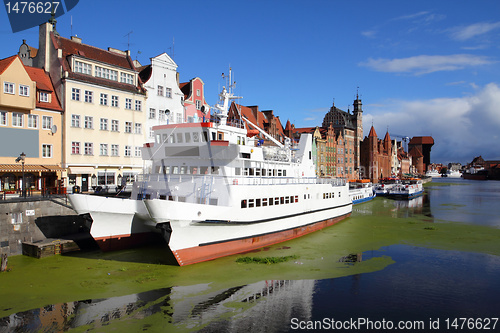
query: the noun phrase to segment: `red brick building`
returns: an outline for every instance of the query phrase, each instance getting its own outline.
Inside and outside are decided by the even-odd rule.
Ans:
[[[378,139],[377,135],[373,126],[372,126],[368,135],[361,143],[361,155],[360,153],[361,174],[362,178],[368,178],[373,182],[377,182],[380,178],[392,176],[391,171],[392,145],[389,133],[387,132],[383,140]]]

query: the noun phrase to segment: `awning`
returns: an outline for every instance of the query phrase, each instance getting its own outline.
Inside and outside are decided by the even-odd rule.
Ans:
[[[94,174],[95,170],[94,167],[90,167],[86,166],[88,167],[69,167],[69,174]]]
[[[63,169],[56,165],[52,166],[35,165],[25,164],[24,167],[24,172],[48,172],[59,171],[63,170]],[[22,164],[18,163],[20,164],[0,164],[0,172],[11,172],[13,173],[22,172],[23,169]]]

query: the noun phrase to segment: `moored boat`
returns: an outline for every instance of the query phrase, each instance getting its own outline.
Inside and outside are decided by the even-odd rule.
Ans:
[[[388,178],[383,178],[379,180],[379,183],[374,186],[374,192],[376,196],[386,196],[391,188],[395,186],[400,183],[400,178],[390,177]]]
[[[372,200],[376,196],[374,192],[373,184],[367,179],[361,179],[357,180],[349,180],[349,195],[353,204],[353,205]]]
[[[399,184],[390,189],[388,193],[388,197],[392,198],[401,199],[410,199],[419,196],[423,194],[423,187],[422,180],[417,178],[413,178],[404,180]]]
[[[153,161],[153,174],[145,175],[144,181],[147,185],[140,194],[151,217],[146,223],[152,230],[160,230],[164,236],[179,265],[186,265],[255,249],[295,238],[337,223],[351,214],[352,204],[345,179],[317,178],[312,155],[312,134],[303,134],[296,145],[287,139],[284,145],[261,130],[238,112],[229,115],[229,102],[236,97],[224,88],[219,96],[221,102],[214,107],[211,122],[154,126],[156,142],[143,150],[143,156]],[[249,126],[260,131],[274,146],[265,146],[259,144]]]

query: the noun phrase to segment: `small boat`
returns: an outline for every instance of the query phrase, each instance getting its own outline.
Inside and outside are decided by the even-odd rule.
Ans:
[[[462,177],[462,173],[460,171],[454,170],[448,170],[446,174],[446,177],[453,178],[460,178]]]
[[[373,190],[376,196],[383,196],[387,195],[389,190],[396,185],[400,183],[400,178],[390,177],[388,178],[384,178],[380,179],[378,184],[375,185]]]
[[[410,199],[419,196],[423,194],[423,187],[422,180],[418,178],[412,178],[410,179],[404,180],[399,184],[395,186],[388,191],[388,197],[398,199]]]
[[[373,189],[373,184],[367,179],[361,179],[357,180],[349,180],[349,195],[353,204],[357,204],[371,200],[376,196]]]
[[[425,175],[425,176],[430,177],[436,178],[438,177],[442,177],[442,174],[435,169],[431,169],[433,170],[428,170]]]

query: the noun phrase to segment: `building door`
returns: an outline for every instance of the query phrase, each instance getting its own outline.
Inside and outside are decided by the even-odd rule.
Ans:
[[[82,192],[86,192],[88,191],[89,179],[89,175],[87,174],[82,174],[82,186],[81,190]]]

